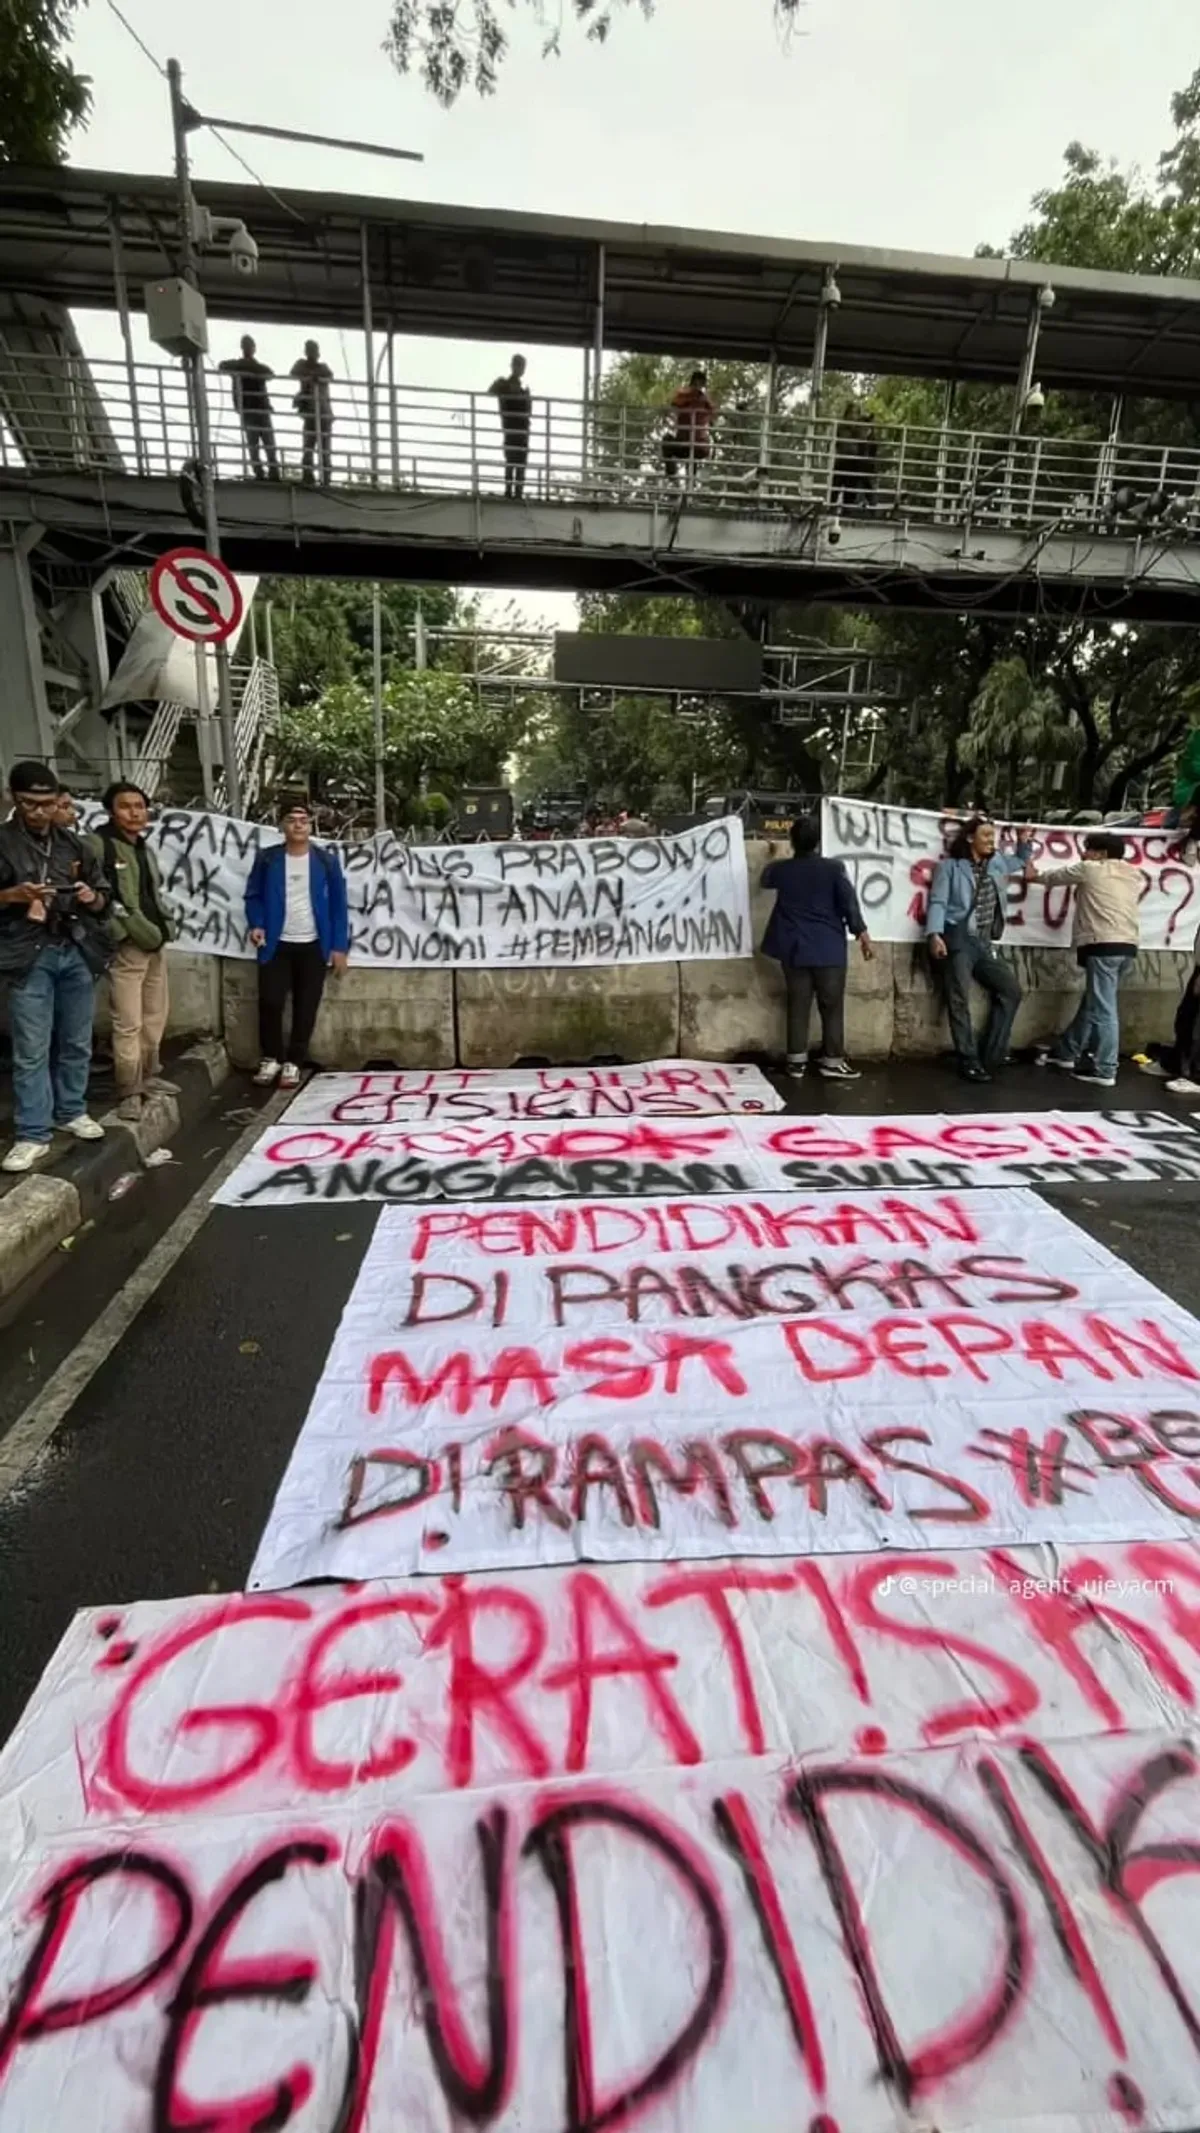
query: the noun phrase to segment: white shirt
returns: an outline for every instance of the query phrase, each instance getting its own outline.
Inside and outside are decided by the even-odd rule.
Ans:
[[[285,881],[286,893],[284,921],[280,939],[288,943],[310,943],[319,938],[311,898],[309,852],[298,855],[285,854]]]

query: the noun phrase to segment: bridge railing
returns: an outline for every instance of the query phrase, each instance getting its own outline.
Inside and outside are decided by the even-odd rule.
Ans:
[[[207,380],[215,465],[222,482],[309,481],[332,488],[447,496],[508,495],[515,500],[593,504],[663,504],[686,497],[696,508],[739,515],[904,520],[960,526],[1069,527],[1097,534],[1139,526],[1200,530],[1200,451],[896,425],[866,419],[722,408],[711,422],[664,408],[617,407],[535,395],[527,421],[506,417],[494,395],[336,379],[315,395],[290,378],[272,380],[260,401],[235,406],[233,378],[213,368]],[[106,415],[105,425],[63,425],[63,391],[43,375],[7,369],[0,352],[0,468],[40,471],[80,468],[176,477],[197,451],[186,377],[178,366],[92,363],[89,373]]]

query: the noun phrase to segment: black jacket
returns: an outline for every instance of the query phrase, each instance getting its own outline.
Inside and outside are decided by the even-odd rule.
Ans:
[[[105,916],[110,899],[109,886],[95,852],[74,832],[54,826],[45,845],[31,836],[16,818],[0,824],[0,891],[32,879],[68,890],[81,882],[95,890],[98,902],[86,908],[67,895],[54,899],[46,924],[31,920],[24,904],[0,905],[0,982],[19,982],[30,972],[46,944],[63,938],[75,943],[95,976],[101,973],[111,958],[112,946],[106,931]]]

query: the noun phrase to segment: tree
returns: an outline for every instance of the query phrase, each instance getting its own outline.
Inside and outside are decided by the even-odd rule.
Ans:
[[[91,102],[90,80],[77,73],[63,53],[78,0],[0,0],[0,163],[38,165],[62,161],[69,132],[86,118]]]
[[[509,44],[504,18],[522,10],[532,18],[541,36],[543,57],[559,52],[565,23],[573,16],[591,42],[605,42],[619,14],[636,5],[647,19],[654,13],[654,0],[502,0],[439,0],[394,0],[385,47],[401,74],[418,71],[429,91],[445,106],[452,105],[465,87],[472,86],[482,95],[494,93]],[[804,0],[759,0],[773,6],[775,19],[784,33],[794,24]]]
[[[456,794],[466,785],[501,783],[503,765],[528,715],[526,706],[481,697],[466,676],[450,672],[395,670],[383,693],[385,785],[399,801],[397,812],[407,820],[424,819],[423,795],[430,786]],[[352,678],[335,682],[314,702],[291,705],[281,716],[277,745],[277,780],[282,784],[302,782],[316,799],[371,791],[374,777],[373,692],[362,681]]]
[[[279,676],[281,704],[286,708],[310,707],[335,685],[354,680],[370,686],[373,672],[373,588],[363,581],[269,579],[260,590],[260,600],[271,604],[274,657]],[[415,637],[418,606],[428,631],[471,626],[476,610],[452,588],[435,585],[420,588],[388,583],[382,590],[384,674],[415,664]],[[431,667],[454,666],[451,649],[435,642],[429,646]]]

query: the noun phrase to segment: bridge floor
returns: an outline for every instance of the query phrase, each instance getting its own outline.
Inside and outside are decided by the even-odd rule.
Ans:
[[[218,485],[224,551],[234,567],[249,573],[374,578],[573,591],[638,590],[781,602],[801,600],[939,611],[958,606],[1001,614],[1061,612],[1194,625],[1200,618],[1200,538],[1154,531],[1100,537],[1088,530],[933,526],[868,515],[830,522],[827,514],[717,511],[692,498],[611,504],[299,486],[245,481]],[[0,519],[20,529],[38,525],[64,557],[143,564],[170,546],[198,541],[174,479],[120,473],[0,471]]]

